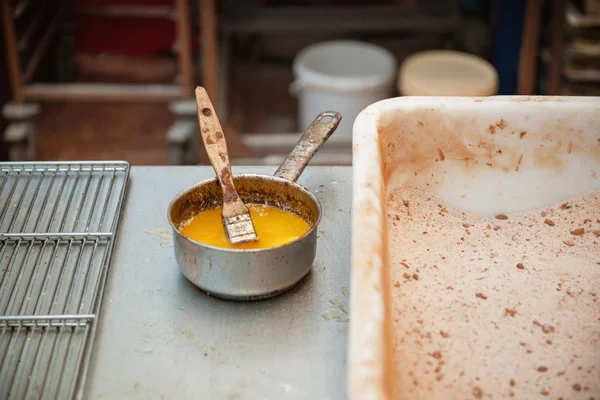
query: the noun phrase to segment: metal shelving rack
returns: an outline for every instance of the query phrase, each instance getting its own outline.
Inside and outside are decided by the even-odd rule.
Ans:
[[[4,29],[2,38],[5,42],[12,96],[12,102],[6,105],[2,111],[5,117],[10,123],[4,134],[4,139],[11,150],[9,156],[11,161],[35,160],[36,118],[40,111],[37,102],[76,101],[143,102],[158,102],[179,101],[193,98],[194,72],[190,10],[190,0],[175,0],[173,5],[165,6],[86,6],[76,7],[71,0],[49,0],[42,2],[27,0],[0,0]],[[177,57],[179,71],[178,81],[171,84],[118,84],[71,82],[46,83],[35,81],[41,61],[48,51],[51,43],[73,13],[88,15],[96,15],[114,18],[148,18],[171,19],[175,21],[178,46]],[[30,16],[29,21],[25,21],[25,16]],[[47,24],[42,22],[49,20]]]
[[[129,164],[125,162],[90,162],[74,163],[0,163],[0,292],[0,398],[80,398],[85,380],[115,238],[128,180]]]
[[[191,25],[188,0],[177,0],[173,6],[88,6],[77,8],[68,0],[58,0],[50,1],[37,8],[33,19],[26,28],[24,35],[19,35],[16,25],[29,8],[35,7],[36,3],[29,0],[2,0],[4,20],[4,38],[6,45],[14,102],[21,103],[32,101],[163,101],[191,97],[193,93],[193,67],[191,41]],[[57,34],[59,28],[66,20],[70,10],[80,14],[109,16],[110,17],[174,19],[177,24],[177,39],[179,43],[178,61],[181,83],[170,85],[150,85],[90,83],[62,83],[50,84],[33,82],[39,63],[48,48],[51,38]],[[44,12],[52,15],[50,24],[45,27],[38,22],[44,18]],[[30,40],[34,34],[43,38],[34,47]],[[30,53],[30,57],[25,56]]]

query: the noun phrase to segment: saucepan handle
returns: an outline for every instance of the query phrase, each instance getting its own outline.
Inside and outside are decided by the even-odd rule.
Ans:
[[[307,165],[319,149],[328,139],[336,129],[340,122],[342,117],[340,113],[331,111],[327,111],[318,115],[301,137],[292,151],[283,162],[273,176],[279,177],[294,182],[298,179]]]

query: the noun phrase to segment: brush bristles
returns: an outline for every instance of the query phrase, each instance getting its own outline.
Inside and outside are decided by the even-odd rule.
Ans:
[[[232,217],[222,219],[225,231],[231,243],[236,244],[244,243],[258,240],[258,238],[249,212]]]

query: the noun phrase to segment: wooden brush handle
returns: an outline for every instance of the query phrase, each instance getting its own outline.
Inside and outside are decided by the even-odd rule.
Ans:
[[[227,148],[222,128],[212,104],[205,89],[201,87],[197,87],[195,91],[198,113],[199,126],[202,138],[211,163],[215,171],[218,180],[223,191],[223,210],[228,209],[235,204],[242,204],[242,213],[245,207],[239,198],[234,186]]]

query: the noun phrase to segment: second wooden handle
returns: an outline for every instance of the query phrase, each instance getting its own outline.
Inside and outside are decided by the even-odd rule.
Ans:
[[[226,143],[221,125],[218,119],[217,115],[205,89],[201,87],[197,87],[195,91],[198,113],[199,126],[201,135],[209,158],[223,190],[224,199],[224,203],[235,201],[238,197],[233,185],[233,180]]]

